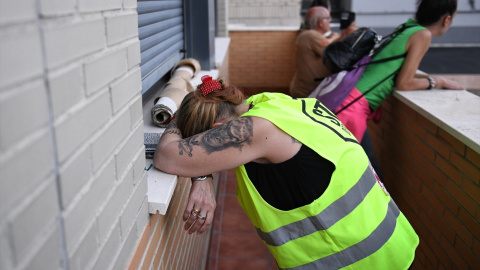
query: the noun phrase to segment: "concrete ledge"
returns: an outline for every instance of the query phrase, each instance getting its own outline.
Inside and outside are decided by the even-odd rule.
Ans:
[[[230,38],[226,37],[222,38],[215,38],[215,67],[221,67],[227,55],[228,49],[230,42]]]
[[[480,97],[477,96],[467,91],[453,90],[434,90],[428,91],[423,90],[419,91],[395,91],[394,96],[415,110],[420,114],[431,121],[476,152],[480,154]]]
[[[146,159],[146,165],[145,170],[147,170],[147,188],[148,206],[148,210],[150,214],[156,214],[157,212],[161,215],[164,215],[166,212],[170,203],[176,185],[178,181],[178,176],[164,173],[158,170],[154,167],[152,159]]]

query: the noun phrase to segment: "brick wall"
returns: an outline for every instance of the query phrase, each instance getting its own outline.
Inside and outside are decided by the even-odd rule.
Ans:
[[[374,145],[384,173],[384,183],[401,210],[412,224],[420,238],[413,269],[475,269],[480,263],[480,154],[456,139],[439,127],[394,97],[389,97],[384,104],[384,112],[382,122],[378,125],[370,123],[369,127]]]
[[[128,269],[157,269],[161,270],[166,269],[204,269],[206,264],[207,254],[210,235],[210,229],[201,235],[193,234],[189,234],[184,229],[184,223],[182,219],[189,195],[191,185],[189,178],[179,178],[176,188],[167,211],[165,215],[153,214],[144,231]]]
[[[0,5],[0,214],[0,269],[125,269],[148,220],[143,136],[139,41],[135,0],[26,1],[5,0]]]
[[[288,90],[290,82],[295,72],[294,57],[294,48],[297,35],[297,31],[230,31],[229,34],[231,40],[229,52],[229,70],[230,84],[243,88],[254,87],[263,88],[269,90],[276,90],[284,92]]]

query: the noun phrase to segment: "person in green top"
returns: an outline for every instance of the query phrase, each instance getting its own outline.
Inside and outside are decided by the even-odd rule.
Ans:
[[[375,163],[376,158],[373,151],[367,129],[367,119],[379,119],[380,105],[394,90],[420,90],[441,89],[464,90],[464,86],[450,79],[440,76],[429,76],[417,72],[420,62],[428,50],[433,37],[444,35],[450,27],[456,14],[457,6],[457,0],[420,0],[414,19],[410,19],[405,23],[408,27],[383,48],[372,60],[378,60],[406,53],[406,57],[395,60],[377,64],[368,65],[360,80],[339,108],[337,116],[342,122],[354,135],[364,148],[372,162]],[[380,171],[376,165],[376,171]]]

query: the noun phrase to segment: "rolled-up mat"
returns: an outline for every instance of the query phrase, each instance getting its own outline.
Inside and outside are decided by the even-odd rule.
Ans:
[[[156,126],[164,128],[175,113],[186,95],[194,90],[190,82],[190,81],[201,69],[199,62],[197,60],[189,58],[190,59],[184,59],[178,62],[172,70],[172,76],[161,91],[159,96],[154,101],[154,106],[151,110],[152,121]]]

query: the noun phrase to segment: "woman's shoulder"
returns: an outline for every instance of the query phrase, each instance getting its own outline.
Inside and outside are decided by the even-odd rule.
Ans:
[[[407,51],[411,46],[428,47],[429,47],[432,39],[432,34],[429,30],[425,29],[422,29],[412,34],[409,38],[407,44]]]
[[[269,120],[255,116],[250,116],[253,125],[253,144],[261,148],[262,156],[262,163],[278,163],[283,162],[293,157],[299,150],[302,144],[296,140],[291,136],[282,130]]]
[[[409,39],[427,39],[431,40],[432,36],[432,34],[429,30],[412,19],[409,19],[405,24],[406,28],[404,31],[408,36],[409,34]]]

